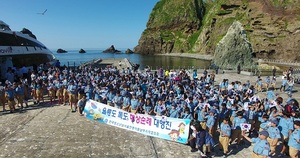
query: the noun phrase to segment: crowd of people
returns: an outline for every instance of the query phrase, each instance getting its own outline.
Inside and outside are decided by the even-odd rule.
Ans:
[[[197,71],[189,72],[185,69],[169,71],[161,69],[157,71],[144,71],[127,69],[119,70],[114,67],[99,68],[89,66],[72,68],[48,67],[39,67],[34,71],[24,71],[17,75],[16,73],[2,84],[0,88],[0,103],[5,111],[8,105],[10,112],[14,112],[18,106],[22,109],[28,107],[28,100],[31,98],[35,105],[45,102],[44,96],[48,96],[51,104],[69,105],[72,112],[78,111],[82,115],[85,99],[92,99],[105,104],[133,113],[137,113],[149,115],[164,116],[191,120],[191,126],[188,144],[192,147],[192,152],[199,151],[205,155],[210,155],[212,150],[215,146],[216,141],[219,145],[219,149],[223,151],[224,155],[229,155],[229,147],[240,146],[246,140],[255,143],[253,157],[281,156],[289,154],[292,157],[297,157],[300,146],[300,134],[299,109],[297,100],[292,98],[292,93],[289,93],[289,97],[286,102],[278,95],[274,93],[275,84],[272,84],[271,79],[267,80],[268,85],[262,83],[262,79],[258,78],[255,85],[251,85],[249,81],[245,83],[238,81],[230,81],[226,79],[219,83],[215,83],[215,73],[209,73],[206,69],[200,76]],[[252,126],[246,135],[241,126],[244,122]],[[266,90],[266,98],[261,98],[256,94],[264,89]],[[280,153],[276,153],[275,150],[280,145]],[[11,69],[7,73],[13,73]]]

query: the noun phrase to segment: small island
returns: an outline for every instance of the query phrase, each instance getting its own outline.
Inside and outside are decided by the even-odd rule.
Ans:
[[[58,50],[57,48],[57,53],[67,53],[67,51],[63,49],[59,48]]]
[[[125,52],[127,54],[133,54],[134,52],[132,50],[128,48]]]
[[[102,52],[107,53],[115,53],[119,54],[122,52],[120,51],[115,49],[114,45],[113,45],[107,49]]]
[[[86,51],[82,49],[81,50],[80,48],[79,53],[86,53]]]

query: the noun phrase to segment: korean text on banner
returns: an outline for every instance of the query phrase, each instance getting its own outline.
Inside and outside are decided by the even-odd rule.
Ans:
[[[124,111],[92,100],[88,100],[85,107],[84,111],[87,118],[106,124],[114,126],[128,130],[140,133],[146,135],[174,141],[181,143],[186,143],[188,139],[190,119],[180,119],[172,118],[161,116],[154,116],[139,114],[135,114]]]

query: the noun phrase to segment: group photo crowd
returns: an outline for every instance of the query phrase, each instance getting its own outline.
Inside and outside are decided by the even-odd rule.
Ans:
[[[72,112],[82,115],[86,101],[90,99],[118,108],[131,113],[158,116],[163,116],[181,119],[191,119],[189,138],[187,143],[191,148],[191,152],[199,152],[204,157],[212,157],[218,150],[225,156],[230,156],[232,150],[236,150],[247,141],[254,143],[252,157],[281,157],[288,156],[294,158],[298,157],[300,146],[300,114],[298,102],[293,96],[293,88],[294,84],[291,70],[286,71],[282,76],[282,81],[281,85],[276,85],[276,76],[258,77],[252,77],[253,81],[242,82],[238,80],[230,81],[225,78],[218,84],[215,80],[216,74],[205,69],[200,73],[195,70],[189,71],[184,69],[174,70],[166,70],[162,68],[155,71],[146,70],[118,69],[112,66],[100,67],[85,66],[73,68],[65,67],[49,67],[43,65],[34,70],[29,70],[25,67],[18,69],[9,68],[5,76],[6,80],[0,83],[0,104],[4,111],[14,112],[28,108],[30,100],[35,105],[44,104],[69,106]],[[284,100],[276,91],[284,91],[288,97]],[[264,93],[263,97],[257,93]]]

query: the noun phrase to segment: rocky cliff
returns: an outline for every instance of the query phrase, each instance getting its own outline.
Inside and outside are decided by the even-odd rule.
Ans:
[[[216,53],[220,52],[218,45],[227,33],[234,21],[240,22],[244,30],[244,34],[240,34],[241,38],[245,37],[250,44],[248,50],[252,49],[251,56],[258,58],[264,58],[279,59],[291,61],[300,61],[300,2],[297,0],[202,0],[161,0],[156,5],[150,15],[146,30],[143,32],[138,44],[133,51],[146,54],[163,53],[184,53],[207,54],[217,57]],[[236,52],[239,47],[239,43],[232,43],[232,40],[228,52]],[[223,40],[221,44],[226,45],[228,40]]]
[[[152,12],[150,16],[148,21],[146,30],[142,34],[138,46],[135,47],[134,52],[137,52],[145,54],[164,53],[170,53],[174,52],[178,53],[183,52],[187,52],[192,49],[193,44],[197,38],[197,33],[200,30],[202,17],[204,16],[204,6],[202,0],[162,0],[157,3]]]

